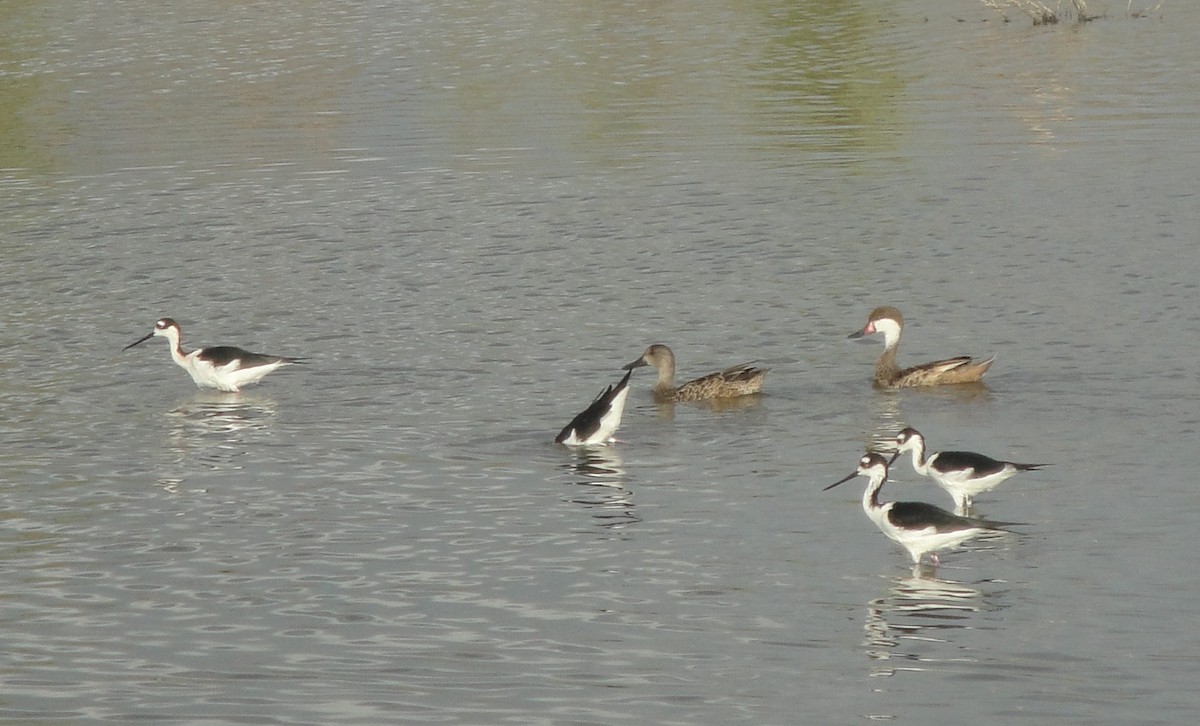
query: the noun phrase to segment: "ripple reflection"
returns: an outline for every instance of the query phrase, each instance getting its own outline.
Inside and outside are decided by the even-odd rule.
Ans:
[[[590,511],[600,526],[609,529],[620,529],[642,521],[635,511],[632,492],[627,485],[629,481],[622,458],[614,446],[599,446],[595,447],[577,447],[571,452],[575,459],[562,465],[568,473],[569,482],[574,488],[567,497],[568,501],[578,504]]]
[[[210,470],[234,470],[242,468],[238,460],[246,454],[248,446],[255,437],[271,429],[277,415],[277,404],[273,399],[256,397],[237,393],[201,392],[165,414],[170,422],[167,447],[174,456],[176,464],[183,466],[186,472],[198,467]]]
[[[869,602],[864,626],[866,655],[871,662],[870,676],[891,676],[903,671],[923,671],[948,662],[974,662],[974,658],[964,654],[964,647],[954,642],[957,632],[972,629],[976,612],[1000,609],[994,594],[986,594],[979,589],[960,582],[932,577],[927,570],[915,569],[911,576],[890,578],[887,594]]]

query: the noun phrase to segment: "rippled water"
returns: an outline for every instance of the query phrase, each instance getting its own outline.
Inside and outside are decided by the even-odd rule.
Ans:
[[[1117,2],[1093,22],[1034,28],[966,0],[928,0],[887,9],[857,2],[662,5],[518,3],[15,4],[0,12],[7,33],[0,47],[0,252],[0,524],[1,720],[232,723],[790,723],[1182,723],[1197,713],[1194,610],[1200,579],[1187,561],[1200,502],[1191,471],[1196,428],[1197,182],[1197,9],[1180,2],[1134,18]],[[919,578],[859,510],[860,481],[823,493],[870,446],[907,424],[923,430],[932,445],[1052,465],[977,500],[982,514],[1027,523],[1023,535],[971,545]],[[552,436],[651,341],[672,344],[684,378],[752,358],[771,368],[763,397],[727,407],[653,404],[650,373],[638,371],[617,446],[579,453],[552,445]],[[846,341],[877,304],[897,304],[910,321],[900,355],[906,363],[959,354],[999,355],[985,389],[876,392],[867,383],[880,344]],[[165,314],[181,321],[186,345],[231,344],[310,359],[239,395],[197,391],[157,340],[121,352]],[[950,503],[901,464],[884,495]]]

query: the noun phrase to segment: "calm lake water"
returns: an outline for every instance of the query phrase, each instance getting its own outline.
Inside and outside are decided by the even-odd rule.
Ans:
[[[1200,711],[1195,540],[1199,251],[1200,4],[1174,1],[1137,18],[1120,2],[1088,4],[1099,20],[1039,27],[968,0],[674,3],[433,2],[83,3],[59,1],[0,5],[0,462],[0,721],[233,724],[733,724],[1191,723]],[[961,448],[1048,466],[977,500],[981,514],[1026,523],[1022,534],[948,553],[936,571],[918,573],[860,511],[861,479],[824,493],[871,444],[915,425],[936,449]],[[651,342],[670,343],[685,377],[753,358],[771,369],[763,396],[739,406],[654,405],[649,371],[637,372],[618,445],[579,453],[552,444],[556,432]],[[961,354],[998,355],[985,389],[877,392],[868,383],[881,344],[845,340],[882,303],[907,314],[903,363]],[[197,390],[158,340],[121,352],[165,315],[181,322],[186,346],[229,344],[310,359],[237,396]],[[950,505],[949,497],[902,464],[884,495]]]

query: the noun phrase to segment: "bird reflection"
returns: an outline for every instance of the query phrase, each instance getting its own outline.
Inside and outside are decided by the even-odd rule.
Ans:
[[[659,419],[667,421],[674,420],[677,406],[688,406],[716,412],[726,412],[753,409],[762,405],[763,395],[758,393],[739,396],[708,399],[678,403],[671,401],[656,401],[654,405]]]
[[[871,451],[894,451],[896,446],[895,441],[898,432],[907,426],[903,420],[900,409],[900,400],[903,393],[899,390],[886,390],[873,398],[874,408],[870,430],[867,434],[864,450]]]
[[[907,389],[918,395],[927,396],[955,402],[960,404],[967,403],[981,403],[989,401],[992,396],[991,392],[986,383],[982,381],[941,386],[934,386],[917,389]]]
[[[733,397],[718,398],[695,402],[693,405],[710,410],[719,412],[730,411],[736,411],[756,408],[760,406],[763,398],[762,394],[757,393]]]
[[[930,577],[925,570],[914,568],[913,576],[889,578],[889,587],[885,595],[868,603],[864,629],[867,636],[864,644],[871,667],[871,676],[891,676],[902,671],[923,671],[950,660],[961,661],[965,659],[962,646],[954,643],[955,632],[971,628],[977,611],[997,609],[996,598],[964,583]]]
[[[567,499],[590,510],[601,526],[610,529],[619,529],[642,520],[636,515],[632,491],[627,488],[628,478],[621,458],[615,446],[586,446],[572,449],[573,461],[564,464],[563,468],[569,473],[570,484],[575,487]]]
[[[256,397],[245,394],[205,391],[196,394],[166,414],[171,423],[169,448],[175,455],[178,463],[188,470],[195,466],[215,470],[240,468],[237,460],[246,453],[248,439],[257,434],[270,429],[276,416],[275,400]]]
[[[878,392],[872,399],[874,409],[872,413],[871,428],[867,433],[864,450],[892,452],[897,448],[895,440],[898,433],[909,425],[905,420],[901,410],[901,404],[906,396],[926,396],[944,399],[957,403],[987,403],[991,398],[991,392],[983,382],[888,390]]]

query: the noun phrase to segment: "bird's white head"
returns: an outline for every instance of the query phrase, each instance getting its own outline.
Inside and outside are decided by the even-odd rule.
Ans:
[[[892,347],[898,342],[903,324],[903,319],[899,310],[890,306],[883,306],[875,309],[870,313],[867,324],[860,330],[851,334],[849,338],[859,338],[877,333],[883,333],[886,347]]]
[[[831,489],[858,476],[867,476],[873,481],[882,481],[886,479],[888,467],[888,461],[881,455],[874,452],[867,452],[860,458],[856,471],[836,482],[827,486],[825,490]]]
[[[163,318],[156,321],[154,328],[151,332],[134,342],[126,346],[123,350],[127,350],[153,337],[165,337],[171,341],[173,349],[179,346],[181,334],[180,326],[172,318]]]
[[[898,433],[895,440],[898,452],[903,452],[918,449],[923,449],[925,445],[925,441],[922,434],[914,428],[908,427]]]

